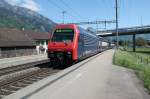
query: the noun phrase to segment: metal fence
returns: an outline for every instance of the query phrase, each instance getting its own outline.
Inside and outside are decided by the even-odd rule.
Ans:
[[[141,64],[146,64],[150,65],[150,55],[144,55],[137,53],[132,54],[134,55],[137,60],[137,63],[139,64],[143,63]]]

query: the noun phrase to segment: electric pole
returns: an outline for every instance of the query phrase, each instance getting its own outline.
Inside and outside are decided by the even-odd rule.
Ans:
[[[63,25],[65,22],[65,15],[67,12],[66,11],[62,11],[63,20],[62,21]]]
[[[119,46],[118,35],[118,0],[115,0],[116,8],[116,44],[117,50]]]
[[[141,26],[143,26],[143,19],[141,15]]]

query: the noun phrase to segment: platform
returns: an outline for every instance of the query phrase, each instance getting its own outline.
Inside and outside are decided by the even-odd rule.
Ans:
[[[47,54],[41,54],[37,55],[33,55],[25,56],[16,57],[8,58],[0,59],[0,69],[14,66],[23,64],[30,63],[38,61],[41,61],[47,59]]]
[[[57,99],[150,99],[150,95],[146,92],[139,80],[137,78],[133,71],[122,67],[112,65],[112,59],[114,51],[110,50],[90,58],[64,70],[53,76],[48,77],[25,88],[13,94],[6,97],[5,99]]]

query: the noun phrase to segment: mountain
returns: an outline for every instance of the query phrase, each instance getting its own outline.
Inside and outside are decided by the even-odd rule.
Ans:
[[[21,7],[13,5],[11,5],[4,0],[0,0],[0,27],[15,28],[21,29],[23,27],[27,30],[44,31],[44,32],[48,31],[52,31],[53,27],[57,24],[55,23],[49,19],[43,16],[38,13],[26,8]]]

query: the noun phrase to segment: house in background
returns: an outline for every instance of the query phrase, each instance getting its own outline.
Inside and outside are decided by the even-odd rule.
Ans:
[[[6,28],[0,28],[0,58],[6,58],[20,56],[25,56],[29,55],[42,54],[46,53],[47,49],[48,42],[50,37],[50,33],[46,33],[31,31],[20,30],[16,29]]]
[[[0,28],[0,58],[4,58],[13,57],[20,56],[33,55],[37,53],[36,50],[36,45],[35,41],[28,37],[24,35],[25,34],[21,31],[16,29],[4,28]]]
[[[45,53],[46,53],[47,49],[48,42],[50,38],[50,33],[46,32],[40,32],[28,31],[24,31],[24,34],[28,37],[35,41],[36,43],[36,49],[38,54]]]

